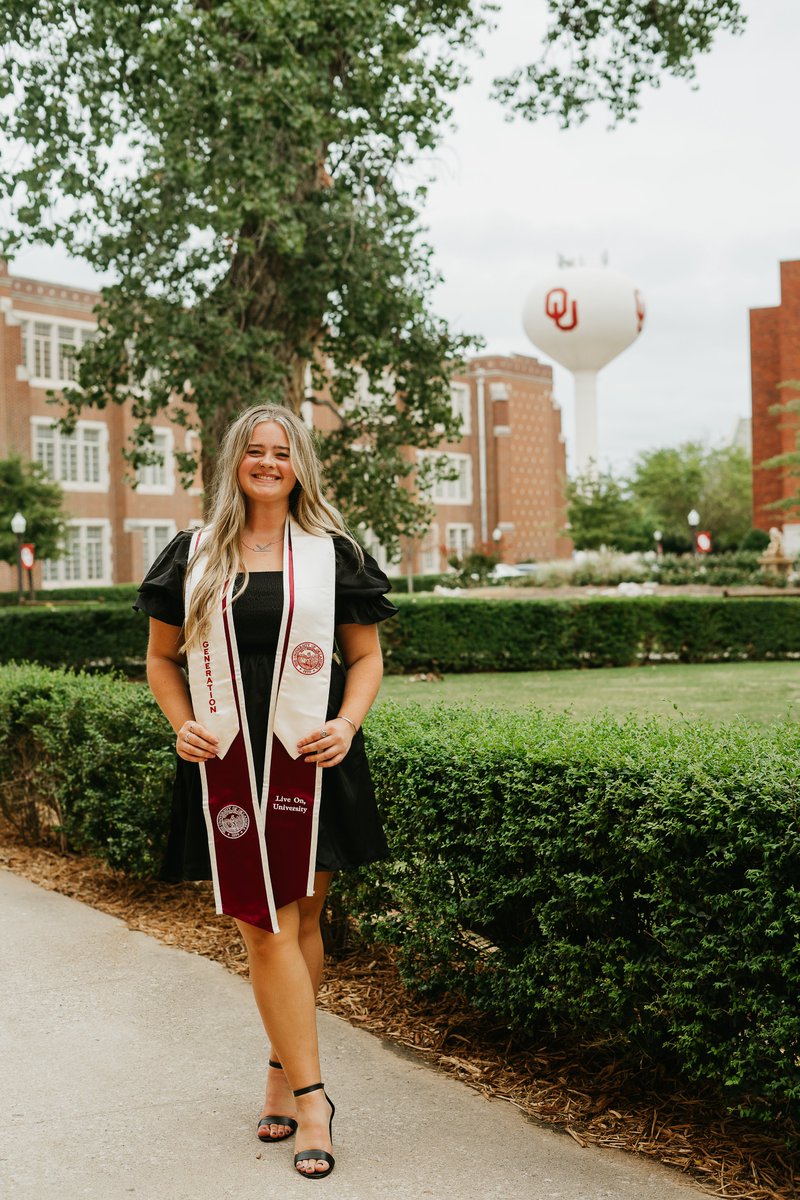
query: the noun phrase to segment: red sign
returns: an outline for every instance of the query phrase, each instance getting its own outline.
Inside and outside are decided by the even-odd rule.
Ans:
[[[578,323],[577,300],[570,301],[566,289],[558,287],[550,290],[547,294],[545,300],[545,314],[563,331],[569,331],[576,327]]]
[[[35,561],[34,554],[35,545],[32,543],[23,543],[20,548],[20,557],[22,565],[26,570],[32,570]]]
[[[712,540],[710,531],[698,531],[696,534],[696,549],[698,553],[710,553],[712,549]]]

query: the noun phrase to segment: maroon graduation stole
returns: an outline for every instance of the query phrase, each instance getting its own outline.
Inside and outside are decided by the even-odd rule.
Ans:
[[[296,742],[324,725],[327,712],[333,644],[335,588],[335,558],[332,537],[309,535],[289,516],[284,534],[283,611],[269,706],[262,795],[256,794],[253,754],[241,682],[241,671],[231,608],[235,580],[228,580],[204,640],[188,654],[189,680],[195,719],[220,738],[217,756],[199,764],[217,914],[224,913],[272,932],[278,931],[277,909],[303,896],[313,895],[322,769],[298,756]],[[186,607],[207,563],[202,547],[209,531],[200,529],[192,538],[185,594]]]

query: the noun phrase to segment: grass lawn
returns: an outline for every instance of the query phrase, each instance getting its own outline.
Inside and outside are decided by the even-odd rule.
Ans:
[[[386,676],[378,700],[461,703],[477,707],[490,705],[522,711],[530,705],[571,710],[577,718],[588,717],[606,708],[619,717],[631,713],[677,719],[699,716],[721,722],[741,716],[763,722],[800,719],[800,662],[769,662],[648,666],[629,668],[451,675],[438,682],[414,682],[403,676]]]

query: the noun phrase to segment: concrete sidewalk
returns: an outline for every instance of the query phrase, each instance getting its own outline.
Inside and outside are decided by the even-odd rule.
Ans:
[[[0,1036],[0,1087],[3,1103],[0,1150],[0,1190],[9,1197],[42,1200],[270,1200],[309,1195],[306,1182],[293,1172],[291,1144],[260,1147],[255,1135],[266,1059],[265,1040],[248,985],[218,964],[130,931],[122,921],[0,870],[0,997],[3,1015]],[[316,1187],[327,1200],[446,1197],[450,1200],[696,1200],[703,1193],[675,1172],[622,1153],[580,1148],[569,1136],[532,1124],[510,1105],[486,1100],[467,1087],[413,1061],[384,1042],[331,1015],[319,1013],[325,1082],[338,1107],[333,1129],[336,1171]]]

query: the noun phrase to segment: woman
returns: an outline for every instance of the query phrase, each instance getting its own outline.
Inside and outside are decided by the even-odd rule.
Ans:
[[[324,966],[319,921],[333,871],[384,858],[388,850],[376,808],[360,727],[378,691],[383,671],[376,624],[397,611],[384,597],[390,584],[373,559],[363,554],[338,513],[322,496],[319,466],[307,428],[285,408],[262,406],[246,410],[228,429],[218,457],[209,522],[203,531],[180,533],[160,555],[143,582],[135,606],[151,617],[146,674],[153,694],[176,733],[178,761],[171,830],[162,875],[171,880],[213,878],[217,911],[232,914],[246,944],[254,996],[271,1043],[265,1100],[256,1132],[263,1142],[282,1141],[296,1132],[295,1168],[306,1178],[320,1179],[333,1170],[331,1130],[334,1109],[320,1081],[315,999]],[[332,655],[334,633],[346,673]]]

